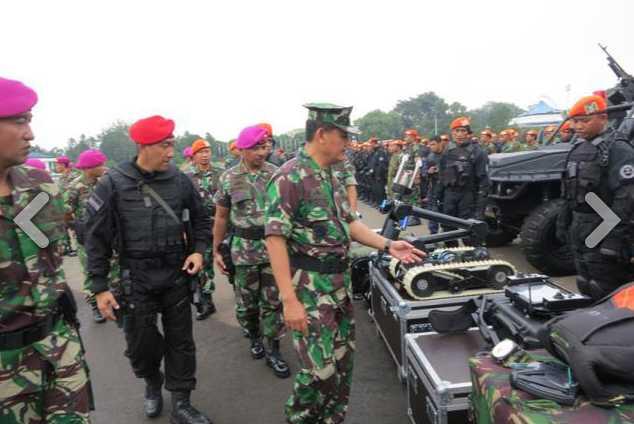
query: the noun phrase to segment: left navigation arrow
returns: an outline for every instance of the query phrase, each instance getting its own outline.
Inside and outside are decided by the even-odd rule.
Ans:
[[[33,224],[32,219],[48,202],[50,200],[50,196],[46,192],[41,192],[15,217],[14,222],[18,226],[39,248],[47,248],[50,242],[44,233]]]

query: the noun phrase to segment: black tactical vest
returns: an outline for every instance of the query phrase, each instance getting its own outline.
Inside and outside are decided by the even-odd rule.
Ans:
[[[474,182],[475,165],[474,160],[474,146],[470,144],[466,146],[456,146],[448,150],[445,154],[446,155],[444,165],[440,171],[440,180],[443,185],[449,187],[461,187],[472,186]]]
[[[142,192],[142,184],[148,184],[173,210],[176,216],[180,218],[184,207],[183,196],[183,184],[182,177],[172,166],[168,171],[155,174],[153,178],[144,177],[131,163],[127,163],[108,171],[107,175],[111,178],[114,188],[120,235],[122,239],[122,257],[131,259],[164,258],[165,266],[171,266],[172,262],[177,263],[185,256],[184,235],[184,227],[182,223],[178,223],[149,195]]]
[[[593,142],[583,141],[577,141],[569,154],[563,179],[565,198],[573,210],[584,213],[593,213],[592,209],[587,203],[585,198],[588,193],[593,192],[598,196],[609,206],[612,202],[612,197],[608,184],[608,162],[609,148],[612,142],[608,138],[610,133],[598,136]]]

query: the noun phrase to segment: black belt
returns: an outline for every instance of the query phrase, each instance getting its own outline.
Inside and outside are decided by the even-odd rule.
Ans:
[[[349,269],[350,264],[348,259],[331,259],[324,261],[305,255],[297,255],[297,254],[290,257],[290,265],[295,268],[298,268],[303,270],[316,272],[324,274],[337,274],[345,272]]]
[[[248,228],[233,227],[233,234],[241,238],[252,240],[261,240],[265,238],[265,230],[263,226],[256,226]]]
[[[126,263],[130,269],[145,270],[161,269],[179,267],[184,263],[185,256],[179,253],[175,253],[154,257],[134,257],[134,255],[126,256]]]
[[[61,317],[60,312],[56,312],[47,317],[27,327],[10,332],[0,333],[0,351],[4,351],[24,348],[47,337]]]

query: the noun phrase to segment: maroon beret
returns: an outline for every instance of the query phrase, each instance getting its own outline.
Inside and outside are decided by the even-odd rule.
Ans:
[[[147,145],[155,144],[167,139],[172,138],[175,125],[174,121],[157,115],[142,119],[141,119],[136,122],[130,127],[129,132],[130,137],[136,144]]]

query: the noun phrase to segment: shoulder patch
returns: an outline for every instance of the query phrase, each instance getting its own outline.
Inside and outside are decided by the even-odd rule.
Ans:
[[[630,164],[625,164],[627,165],[623,165],[620,169],[619,174],[622,179],[630,180],[628,179],[634,179],[634,166]]]
[[[104,203],[102,199],[95,193],[93,192],[91,196],[88,198],[87,203],[95,212],[97,212],[103,207]]]

